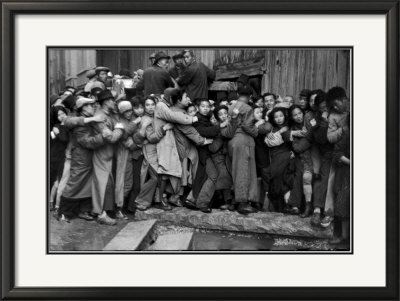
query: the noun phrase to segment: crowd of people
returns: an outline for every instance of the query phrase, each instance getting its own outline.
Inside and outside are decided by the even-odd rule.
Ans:
[[[108,225],[115,225],[118,219],[126,219],[137,210],[145,211],[153,206],[167,211],[176,206],[209,213],[214,209],[235,211],[244,215],[256,212],[281,212],[309,218],[313,226],[328,227],[335,218],[341,230],[335,239],[339,242],[349,238],[350,197],[350,127],[349,100],[343,87],[333,87],[327,91],[302,89],[297,96],[279,96],[271,92],[258,96],[248,82],[248,77],[244,74],[238,79],[236,91],[230,91],[226,99],[210,100],[208,87],[215,78],[215,71],[195,59],[192,51],[184,50],[173,55],[173,67],[169,66],[171,58],[161,51],[151,56],[151,67],[133,72],[123,68],[118,75],[112,75],[107,67],[97,67],[87,72],[88,83],[80,89],[71,86],[50,98],[50,197],[51,207],[60,221],[67,222],[76,217]],[[129,85],[121,86],[121,79],[131,80]]]

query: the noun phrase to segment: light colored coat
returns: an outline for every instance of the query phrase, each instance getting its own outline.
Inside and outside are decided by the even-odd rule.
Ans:
[[[106,113],[103,109],[96,110],[95,116],[100,115],[106,120],[102,123],[96,123],[94,126],[98,134],[102,134],[104,128],[108,128],[113,132],[109,135],[102,135],[105,142],[103,146],[95,150],[93,154],[93,176],[92,195],[93,213],[98,214],[102,213],[106,188],[109,178],[111,178],[113,182],[112,171],[112,166],[114,151],[114,145],[121,137],[124,132],[120,129],[114,129],[116,121],[110,114]]]
[[[175,136],[173,131],[167,131],[164,136],[157,145],[158,161],[159,165],[157,171],[160,174],[169,175],[180,178],[182,173],[182,169],[175,140]],[[160,136],[163,131],[163,126],[167,123],[192,124],[193,118],[190,116],[181,112],[172,111],[169,104],[165,101],[161,101],[156,104],[153,125],[155,133]]]

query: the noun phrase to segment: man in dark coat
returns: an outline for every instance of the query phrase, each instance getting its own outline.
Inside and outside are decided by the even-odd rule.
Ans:
[[[189,97],[192,101],[196,101],[198,99],[208,99],[208,84],[214,80],[216,75],[215,71],[210,69],[202,63],[195,60],[194,56],[192,51],[188,50],[184,50],[184,57],[186,65],[186,69],[182,76],[178,78],[177,83],[181,86],[185,86]]]
[[[60,206],[58,213],[60,219],[67,222],[76,215],[80,218],[88,220],[95,219],[88,214],[92,208],[91,202],[92,190],[92,160],[93,150],[100,147],[104,144],[103,138],[101,134],[96,134],[91,124],[83,124],[74,128],[71,141],[72,145],[70,175],[69,179],[61,197]],[[85,98],[82,97],[77,100],[76,104],[78,116],[85,118],[92,118],[95,108],[93,99]]]
[[[176,53],[176,54],[172,56],[172,58],[174,62],[174,66],[171,68],[168,71],[171,77],[176,80],[183,75],[184,72],[186,68],[184,61],[184,56],[182,51],[180,51]]]
[[[170,75],[167,70],[170,57],[165,53],[161,51],[155,55],[155,60],[154,65],[148,68],[144,71],[143,78],[138,84],[137,87],[138,90],[144,90],[144,95],[146,96],[152,94],[162,94],[166,88],[174,87],[175,85]]]

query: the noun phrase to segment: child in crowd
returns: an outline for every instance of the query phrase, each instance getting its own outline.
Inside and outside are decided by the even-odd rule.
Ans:
[[[198,111],[197,107],[195,106],[197,105],[191,104],[187,107],[187,111],[188,115],[192,116],[193,117],[194,115],[195,117]]]
[[[254,101],[254,105],[255,109],[257,107],[262,109],[264,106],[264,101],[262,96],[261,96],[255,99],[257,100]]]
[[[219,198],[223,200],[223,203],[220,207],[221,210],[225,210],[229,209],[232,204],[232,184],[233,186],[232,178],[230,172],[230,162],[228,154],[227,146],[228,140],[220,134],[214,139],[213,143],[209,145],[209,149],[211,153],[211,157],[214,164],[218,171],[218,176],[216,184],[216,191],[219,195]],[[214,116],[221,128],[221,130],[227,130],[228,126],[230,127],[228,117],[228,106],[220,106],[214,109]]]
[[[196,200],[196,205],[202,212],[209,213],[212,211],[211,206],[212,206],[211,201],[215,191],[216,183],[218,176],[218,171],[211,157],[211,153],[209,150],[207,144],[202,146],[198,146],[199,162],[195,180],[193,184],[193,195]],[[193,125],[198,132],[202,137],[214,139],[220,134],[220,128],[226,126],[226,123],[216,124],[214,125],[211,121],[211,102],[207,99],[201,99],[197,101],[199,109],[197,114],[198,122],[194,123]]]
[[[265,212],[270,210],[269,206],[270,207],[268,195],[268,168],[270,164],[269,152],[269,148],[264,142],[267,134],[272,131],[272,126],[266,119],[266,115],[267,109],[261,110],[259,108],[255,108],[254,111],[255,125],[258,129],[258,134],[255,138],[255,155],[256,161],[257,177],[261,179],[261,187],[259,187],[260,194],[264,196],[263,204],[260,210]]]
[[[293,187],[293,181],[295,169],[294,160],[294,155],[290,148],[290,144],[283,140],[282,135],[284,133],[288,130],[287,115],[285,108],[274,108],[269,114],[268,120],[272,125],[272,131],[265,137],[265,142],[269,148],[270,158],[270,165],[268,169],[268,177],[266,182],[268,186],[266,198],[270,198],[276,210],[282,212],[283,210],[282,197],[284,200],[285,209],[289,211],[289,206],[290,194]]]
[[[296,172],[293,192],[291,196],[296,205],[293,205],[293,211],[297,211],[300,207],[302,197],[301,190],[304,194],[306,203],[304,211],[300,216],[304,218],[310,216],[312,209],[312,181],[313,165],[311,157],[311,132],[306,129],[305,124],[304,112],[299,106],[295,105],[289,109],[289,116],[291,125],[289,131],[284,134],[284,139],[290,143],[291,143],[292,149],[296,156]]]

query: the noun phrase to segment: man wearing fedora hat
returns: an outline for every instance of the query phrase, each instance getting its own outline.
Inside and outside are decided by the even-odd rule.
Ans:
[[[92,160],[93,150],[102,146],[104,143],[103,137],[100,133],[96,134],[93,127],[88,124],[82,124],[74,128],[72,132],[71,147],[72,151],[70,157],[70,175],[66,185],[62,192],[58,214],[58,218],[63,221],[69,222],[70,219],[78,215],[78,217],[87,220],[95,220],[89,213],[92,208],[91,200],[92,194]],[[95,109],[94,105],[95,101],[89,98],[79,97],[76,102],[77,116],[83,118],[92,118]]]
[[[108,216],[107,211],[114,211],[114,178],[112,173],[114,149],[114,145],[122,136],[124,132],[124,128],[122,124],[117,122],[113,112],[115,111],[116,106],[114,97],[110,90],[105,90],[98,95],[98,102],[100,103],[101,107],[96,111],[95,116],[99,116],[106,120],[102,123],[97,123],[94,125],[96,132],[101,134],[105,142],[103,146],[95,150],[93,156],[93,181],[92,192],[93,196],[92,201],[93,207],[92,212],[98,216],[97,220],[100,224],[115,225],[116,221]]]
[[[175,85],[170,75],[167,70],[170,57],[165,52],[161,51],[156,53],[155,58],[154,64],[150,67],[145,70],[143,76],[142,80],[138,83],[137,88],[139,90],[144,90],[144,95],[158,94],[162,94],[165,89],[169,87],[174,87]]]
[[[111,70],[107,67],[99,66],[95,68],[95,71],[97,76],[97,80],[103,82],[105,84],[106,84],[108,76],[108,72]]]
[[[92,88],[93,83],[97,81],[97,74],[95,70],[96,69],[92,69],[87,71],[86,76],[88,79],[88,81],[85,86],[84,89],[85,92],[90,92]]]

